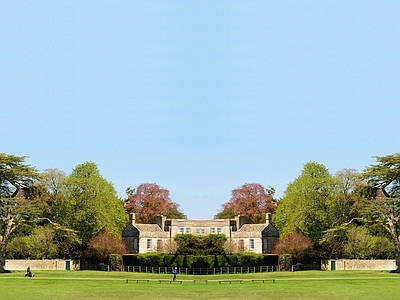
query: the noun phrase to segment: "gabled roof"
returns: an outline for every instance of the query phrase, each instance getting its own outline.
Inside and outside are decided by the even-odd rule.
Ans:
[[[156,224],[136,224],[132,226],[134,226],[141,232],[165,232]]]
[[[267,224],[244,224],[242,227],[235,232],[232,232],[232,238],[246,238],[261,237],[261,232],[266,225]]]

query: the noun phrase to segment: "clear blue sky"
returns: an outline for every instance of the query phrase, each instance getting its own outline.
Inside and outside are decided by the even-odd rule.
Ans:
[[[113,183],[120,197],[125,197],[125,188],[147,182],[156,183],[170,190],[172,199],[190,219],[211,219],[230,198],[231,191],[245,183],[257,182],[276,189],[278,198],[282,196],[288,184],[298,176],[306,162],[315,161],[326,166],[332,174],[344,168],[353,168],[361,171],[376,160],[372,157],[398,153],[400,148],[399,101],[400,87],[400,1],[234,1],[0,1],[0,111],[1,125],[0,152],[29,157],[27,161],[41,171],[47,168],[57,168],[68,173],[78,164],[88,161],[96,162],[102,175]]]

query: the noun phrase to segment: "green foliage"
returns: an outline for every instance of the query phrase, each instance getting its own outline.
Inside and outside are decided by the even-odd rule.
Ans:
[[[120,254],[110,254],[108,260],[108,265],[110,266],[110,270],[113,271],[119,271],[121,270],[122,262],[122,255]]]
[[[55,242],[55,233],[53,228],[49,226],[45,226],[43,227],[39,227],[35,228],[33,234],[29,237],[31,241],[29,249],[30,257],[37,259],[48,259],[57,258],[58,250],[57,244]]]
[[[336,210],[336,197],[338,193],[339,182],[338,179],[331,176],[325,166],[312,162],[308,162],[304,167],[300,176],[288,185],[283,198],[279,202],[274,218],[275,223],[282,236],[289,235],[296,229],[300,230],[301,232],[310,237],[315,245],[319,245],[321,239],[324,233],[324,231],[337,224],[337,218],[334,213]]]
[[[283,271],[290,271],[293,263],[293,259],[291,254],[281,254],[279,257],[279,262],[280,270]]]
[[[189,268],[208,268],[231,267],[243,267],[264,266],[273,264],[273,260],[270,259],[272,255],[266,255],[250,253],[242,253],[234,255],[167,255],[154,252],[155,253],[150,253],[135,255],[128,255],[124,256],[124,264],[137,266],[160,267],[175,267],[173,266]]]
[[[144,266],[161,267],[165,266],[164,263],[164,254],[155,252],[153,253],[148,253],[140,255],[137,256],[137,262],[139,266]]]
[[[29,251],[32,247],[30,238],[26,236],[27,237],[16,237],[14,238],[8,243],[7,248],[7,257],[11,259],[29,259],[31,258],[30,253],[30,251]]]
[[[364,171],[363,176],[372,186],[378,190],[377,197],[373,200],[369,206],[371,213],[365,216],[370,220],[380,224],[388,233],[394,244],[396,262],[397,266],[397,272],[400,273],[400,226],[399,222],[400,216],[400,153],[386,156],[376,157],[377,163],[369,167]]]
[[[172,219],[185,219],[187,218],[185,214],[177,209],[173,207],[169,207],[166,212],[165,215],[167,218]]]
[[[126,224],[127,218],[122,201],[120,201],[112,184],[101,176],[96,164],[92,162],[86,162],[76,167],[70,176],[66,177],[63,183],[63,192],[65,196],[65,200],[63,204],[63,208],[66,212],[63,225],[76,230],[84,245],[94,236],[103,229],[107,229],[110,234],[119,235]]]
[[[236,215],[234,211],[233,207],[228,207],[224,209],[216,215],[215,214],[215,219],[231,219],[235,218]]]
[[[38,176],[38,174],[35,168],[29,165],[25,164],[25,157],[14,156],[3,153],[0,153],[0,274],[5,272],[4,268],[6,256],[6,251],[7,245],[14,231],[22,224],[32,219],[32,218],[35,213],[34,204],[19,193],[28,188]]]
[[[178,247],[176,253],[180,255],[216,255],[225,254],[224,245],[227,239],[225,235],[221,234],[212,234],[205,236],[197,236],[190,234],[177,234],[174,239]]]

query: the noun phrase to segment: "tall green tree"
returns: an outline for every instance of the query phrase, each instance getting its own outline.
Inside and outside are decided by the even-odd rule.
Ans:
[[[96,164],[92,162],[86,162],[76,166],[73,170],[71,175],[63,179],[62,192],[65,198],[63,202],[63,219],[59,222],[64,226],[71,228],[76,231],[84,247],[88,243],[91,238],[96,235],[102,230],[106,230],[112,235],[119,236],[127,221],[127,215],[123,206],[123,202],[119,199],[112,183],[102,177]]]
[[[38,176],[38,174],[35,168],[25,163],[26,156],[20,156],[8,155],[4,153],[0,153],[0,273],[5,272],[6,249],[12,233],[31,216],[30,212],[32,204],[29,200],[24,197],[23,190],[28,188]]]
[[[337,210],[336,205],[336,198],[338,193],[339,183],[338,179],[331,175],[326,167],[315,162],[309,162],[305,164],[300,176],[288,185],[283,197],[279,202],[274,218],[275,223],[282,237],[292,234],[296,230],[298,230],[310,238],[316,247],[318,246],[325,230],[338,222],[334,214]]]
[[[396,271],[400,274],[400,230],[399,226],[400,210],[400,153],[392,155],[382,156],[376,156],[376,163],[368,167],[364,170],[363,176],[377,191],[377,196],[370,203],[371,213],[367,215],[373,221],[382,225],[389,234],[394,244],[396,261],[397,267]]]

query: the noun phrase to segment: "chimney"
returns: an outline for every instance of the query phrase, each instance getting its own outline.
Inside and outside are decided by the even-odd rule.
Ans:
[[[272,223],[272,215],[273,214],[269,213],[264,214],[266,215],[266,224],[267,226]]]
[[[135,213],[131,213],[130,216],[130,221],[132,225],[135,225]]]

